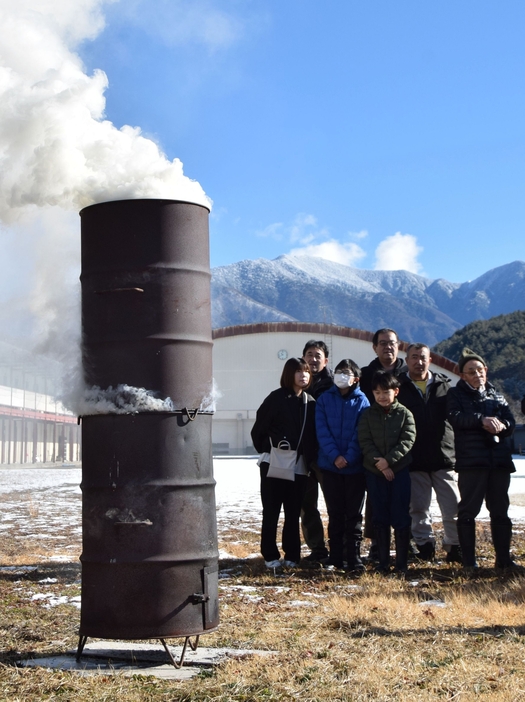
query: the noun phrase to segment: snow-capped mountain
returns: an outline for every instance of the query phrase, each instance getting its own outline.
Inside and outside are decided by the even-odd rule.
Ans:
[[[373,331],[383,326],[394,327],[403,340],[421,340],[431,345],[450,336],[456,330],[469,322],[525,308],[525,262],[517,261],[491,270],[473,281],[457,284],[441,279],[432,280],[406,271],[376,271],[359,269],[318,258],[283,255],[274,260],[247,260],[212,270],[212,318],[214,327],[272,321],[326,322]]]

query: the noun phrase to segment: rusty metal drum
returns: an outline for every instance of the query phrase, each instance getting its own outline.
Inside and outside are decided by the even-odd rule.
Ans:
[[[209,390],[212,374],[212,356],[208,210],[202,206],[183,202],[153,199],[108,202],[90,206],[81,211],[81,256],[83,361],[86,383],[104,388],[122,384],[154,390],[161,396],[171,398],[176,407],[199,407],[202,398]]]
[[[82,594],[80,636],[126,639],[162,638],[198,635],[218,626],[218,555],[211,443],[211,412],[202,407],[212,382],[210,288],[207,209],[190,203],[164,200],[132,200],[98,204],[82,210],[82,301],[84,374],[87,384],[107,388],[122,384],[143,388],[162,399],[171,398],[174,411],[95,414],[83,417],[82,516]]]

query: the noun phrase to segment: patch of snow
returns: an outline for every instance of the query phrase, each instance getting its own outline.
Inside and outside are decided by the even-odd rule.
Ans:
[[[77,467],[65,468],[20,468],[0,467],[0,532],[5,533],[9,530],[28,539],[38,539],[60,544],[60,535],[68,528],[61,547],[71,554],[51,556],[50,560],[57,562],[67,562],[81,552],[81,469]],[[213,463],[216,486],[215,490],[217,523],[219,534],[237,528],[240,533],[259,533],[261,523],[260,476],[256,461],[253,457],[216,459]],[[512,474],[509,492],[511,505],[509,515],[518,528],[525,526],[525,456],[513,456],[516,472]],[[437,503],[433,499],[431,510],[436,519],[441,519]],[[320,510],[326,524],[326,507],[321,496],[320,501]],[[488,520],[488,512],[484,506],[478,518]],[[222,550],[219,557],[235,559],[227,550]],[[11,566],[11,571],[22,572],[21,567]],[[260,553],[252,553],[248,558],[258,558]]]
[[[81,596],[70,597],[66,596],[57,596],[53,594],[36,593],[31,596],[30,601],[41,602],[43,607],[47,609],[64,604],[73,606],[80,609],[81,603]]]

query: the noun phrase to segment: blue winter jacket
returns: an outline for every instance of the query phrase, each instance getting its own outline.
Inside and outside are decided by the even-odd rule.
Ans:
[[[317,463],[321,470],[347,475],[364,472],[362,452],[359,446],[357,430],[358,422],[361,414],[370,404],[365,394],[357,387],[343,397],[337,387],[333,386],[322,394],[316,402],[316,429],[319,446],[318,459]],[[340,454],[347,460],[348,464],[345,468],[339,469],[334,465],[334,461]]]

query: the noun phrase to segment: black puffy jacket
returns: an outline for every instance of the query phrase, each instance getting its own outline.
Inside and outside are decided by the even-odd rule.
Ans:
[[[308,389],[308,394],[312,396],[316,401],[320,395],[334,385],[334,375],[332,370],[325,366],[320,372],[312,376],[312,381]]]
[[[372,405],[375,400],[372,389],[372,381],[374,374],[378,371],[385,370],[377,357],[370,363],[370,364],[361,368],[360,388],[365,394],[369,400]],[[394,376],[398,377],[401,373],[409,371],[404,359],[398,358],[392,372]]]
[[[411,411],[415,419],[417,434],[415,443],[412,449],[412,462],[410,466],[410,471],[419,471],[430,472],[445,469],[451,469],[455,466],[454,434],[453,430],[447,419],[447,396],[450,386],[450,379],[445,375],[438,373],[433,373],[432,380],[427,389],[427,394],[425,398],[411,380],[407,373],[401,373],[398,378],[401,384],[398,401]]]
[[[454,430],[456,455],[456,470],[497,469],[511,473],[515,471],[511,451],[504,439],[512,435],[515,425],[515,421],[506,399],[488,382],[484,392],[480,392],[467,384],[464,380],[460,380],[455,388],[451,388],[447,395],[447,413],[448,419]],[[483,417],[497,417],[506,425],[506,429],[497,435],[492,435],[482,427]]]
[[[305,462],[308,467],[317,457],[317,443],[315,429],[315,401],[310,395],[306,393],[307,403],[303,402],[303,395],[297,397],[290,389],[279,388],[268,395],[257,411],[256,419],[251,432],[254,447],[258,453],[269,453],[271,449],[270,438],[275,447],[280,441],[286,439],[294,450],[298,449],[298,455],[304,455]],[[304,417],[305,407],[307,407],[305,428],[299,449],[297,446],[300,436]]]

